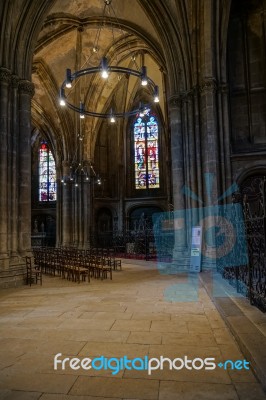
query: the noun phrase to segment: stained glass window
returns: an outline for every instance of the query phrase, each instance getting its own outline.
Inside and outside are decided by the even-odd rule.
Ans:
[[[51,151],[47,143],[46,142],[42,142],[39,149],[39,201],[43,202],[56,201],[56,172],[55,161]]]
[[[159,171],[158,148],[158,123],[155,115],[148,110],[146,110],[144,116],[137,115],[134,125],[134,135],[135,179],[135,189],[148,189],[159,188]]]

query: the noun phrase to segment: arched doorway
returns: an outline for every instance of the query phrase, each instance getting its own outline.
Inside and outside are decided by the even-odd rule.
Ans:
[[[95,220],[96,228],[96,234],[97,238],[96,242],[97,246],[102,247],[110,247],[112,246],[113,222],[113,216],[111,210],[105,207],[99,209],[96,215],[96,222]]]
[[[150,206],[143,206],[137,207],[131,210],[129,214],[129,229],[127,233],[127,237],[126,250],[127,254],[132,254],[134,257],[145,258],[146,260],[154,258],[156,255],[156,251],[154,239],[153,226],[153,216],[157,213],[163,212],[159,206]]]

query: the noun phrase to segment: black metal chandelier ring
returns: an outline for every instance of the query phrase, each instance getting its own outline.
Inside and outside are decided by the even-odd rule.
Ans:
[[[147,70],[145,66],[142,67],[140,71],[128,68],[116,66],[107,66],[107,59],[103,58],[100,66],[96,67],[87,68],[82,70],[77,71],[72,74],[70,69],[66,69],[66,78],[62,84],[60,91],[60,106],[67,106],[71,109],[80,114],[81,118],[85,118],[85,115],[94,117],[103,118],[118,118],[129,117],[141,112],[145,108],[142,104],[136,109],[132,110],[128,112],[113,112],[112,110],[108,113],[101,113],[99,112],[86,110],[84,104],[82,103],[78,106],[75,105],[68,101],[65,94],[65,88],[70,88],[73,81],[83,76],[97,73],[101,73],[104,79],[108,78],[110,72],[130,75],[135,76],[141,79],[141,84],[144,86],[150,85],[153,90],[154,102],[159,102],[159,91],[158,87],[151,78],[147,77]],[[145,107],[149,107],[150,105],[146,103]]]

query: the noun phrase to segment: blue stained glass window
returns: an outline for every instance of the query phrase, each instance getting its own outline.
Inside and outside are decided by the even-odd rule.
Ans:
[[[159,171],[158,132],[158,123],[155,115],[150,112],[150,110],[147,110],[144,116],[137,115],[134,125],[134,146],[135,180],[135,189],[151,189],[160,187],[159,175]]]
[[[51,151],[47,143],[46,142],[42,142],[39,149],[39,201],[43,202],[56,201],[56,170],[55,161]]]

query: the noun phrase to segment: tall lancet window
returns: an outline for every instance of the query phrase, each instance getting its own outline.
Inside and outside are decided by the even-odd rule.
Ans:
[[[43,141],[40,146],[39,151],[39,201],[42,202],[56,201],[56,170],[55,161],[51,151],[47,143],[48,142]]]
[[[147,189],[155,189],[160,187],[159,172],[159,147],[158,142],[159,136],[158,124],[156,116],[148,108],[143,115],[138,114],[134,122],[134,154],[135,176],[135,188],[140,190]]]

